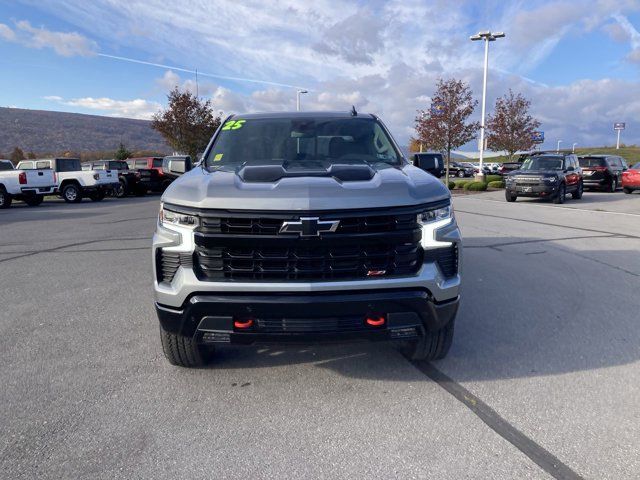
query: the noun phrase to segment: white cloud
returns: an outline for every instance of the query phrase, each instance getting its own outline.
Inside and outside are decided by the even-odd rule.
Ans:
[[[152,115],[162,108],[159,103],[142,99],[126,100],[117,100],[105,97],[96,98],[90,97],[67,99],[57,96],[46,96],[45,99],[68,106],[85,109],[99,111],[109,116],[142,119],[151,119]]]
[[[10,27],[5,24],[0,23],[0,38],[10,41],[14,41],[16,37],[15,33]]]
[[[628,18],[620,14],[615,14],[611,16],[618,22],[615,25],[619,28],[611,27],[609,28],[609,32],[613,37],[622,41],[628,41],[632,48],[631,52],[627,55],[626,59],[631,62],[640,64],[640,33],[631,23]]]
[[[47,48],[51,48],[59,55],[67,57],[74,56],[90,56],[95,55],[97,47],[96,43],[76,32],[59,32],[48,30],[43,27],[38,28],[33,26],[26,20],[17,21],[14,30],[4,24],[0,24],[0,38],[32,48],[40,49]]]

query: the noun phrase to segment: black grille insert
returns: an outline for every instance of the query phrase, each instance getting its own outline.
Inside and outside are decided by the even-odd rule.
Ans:
[[[424,253],[424,258],[425,262],[435,262],[438,266],[445,277],[448,278],[455,276],[458,272],[458,246],[454,243],[452,246],[427,250]]]
[[[170,283],[173,279],[179,267],[192,268],[193,264],[192,255],[187,253],[169,251],[159,248],[156,253],[156,264],[157,278],[158,282],[163,282]]]

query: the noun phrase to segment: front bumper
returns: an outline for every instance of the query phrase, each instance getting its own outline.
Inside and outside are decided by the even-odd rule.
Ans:
[[[427,331],[435,331],[443,327],[455,317],[459,302],[458,297],[446,302],[435,302],[429,291],[422,289],[408,290],[391,290],[343,293],[337,292],[310,294],[280,293],[268,294],[193,294],[179,310],[156,303],[156,309],[160,323],[166,331],[194,338],[201,343],[247,344],[266,343],[404,340],[421,337]],[[386,323],[382,326],[369,326],[365,321],[366,315],[386,315]],[[234,319],[253,319],[252,328],[240,330],[234,328]]]
[[[554,184],[543,184],[521,185],[506,185],[506,191],[510,194],[525,197],[550,197],[556,194],[558,183]]]

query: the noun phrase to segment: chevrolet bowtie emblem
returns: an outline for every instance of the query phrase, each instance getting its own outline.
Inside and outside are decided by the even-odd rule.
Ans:
[[[321,233],[330,232],[335,232],[340,222],[339,220],[321,220],[317,217],[301,217],[299,221],[290,221],[284,222],[280,230],[280,233],[297,233],[301,236],[317,236]]]

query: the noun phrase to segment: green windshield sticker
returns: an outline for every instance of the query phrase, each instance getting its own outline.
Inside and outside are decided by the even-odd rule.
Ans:
[[[242,127],[246,121],[247,120],[231,120],[227,122],[226,122],[222,128],[223,131],[228,130],[236,130],[242,128]]]
[[[223,156],[223,154],[221,153],[215,155],[213,161],[214,159],[214,163],[215,162],[222,160]]]

